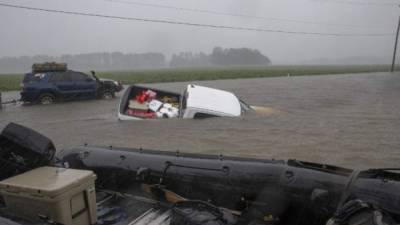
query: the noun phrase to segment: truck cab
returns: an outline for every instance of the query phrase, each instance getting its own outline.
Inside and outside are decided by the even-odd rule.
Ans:
[[[193,85],[188,85],[184,91],[182,96],[181,110],[180,110],[182,118],[201,118],[218,116],[223,117],[236,117],[241,115],[242,111],[240,101],[234,94],[226,91],[201,86]]]

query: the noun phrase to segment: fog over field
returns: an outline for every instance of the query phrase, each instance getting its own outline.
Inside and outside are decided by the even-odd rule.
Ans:
[[[394,35],[399,14],[398,1],[392,0],[375,0],[361,1],[339,0],[258,0],[247,1],[231,0],[87,0],[13,0],[5,0],[1,3],[32,7],[115,16],[141,18],[191,23],[295,32],[342,34],[369,34],[358,36],[338,36],[250,31],[159,23],[82,16],[4,7],[0,7],[0,26],[2,30],[0,41],[0,57],[46,54],[54,56],[98,52],[111,52],[134,53],[157,52],[165,54],[168,59],[175,53],[190,51],[210,53],[215,46],[226,48],[239,48],[243,47],[257,49],[270,58],[274,64],[349,63],[389,63],[394,43]],[[381,36],[368,36],[371,35],[390,34]]]

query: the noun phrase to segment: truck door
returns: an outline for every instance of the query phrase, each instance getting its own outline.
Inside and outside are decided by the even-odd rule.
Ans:
[[[51,77],[49,81],[49,82],[53,83],[57,90],[58,94],[67,99],[73,97],[75,94],[75,86],[73,82],[71,80],[70,72],[68,71],[64,72],[56,72],[52,73]]]
[[[91,97],[95,97],[97,82],[93,79],[91,78],[87,75],[83,73],[79,72],[72,72],[71,74],[73,82],[74,82],[75,86],[75,90],[77,94],[78,97],[88,98]]]

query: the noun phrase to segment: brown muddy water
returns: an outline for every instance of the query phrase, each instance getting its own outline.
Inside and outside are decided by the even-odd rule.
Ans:
[[[185,152],[196,152],[212,154],[236,155],[260,158],[297,159],[338,165],[351,168],[400,167],[400,74],[379,73],[360,74],[269,78],[196,82],[192,83],[224,89],[234,92],[242,99],[252,105],[264,106],[268,109],[261,115],[249,114],[240,118],[217,118],[198,120],[184,120],[174,119],[120,122],[116,117],[119,98],[111,100],[97,100],[61,103],[47,106],[35,105],[31,106],[9,105],[0,111],[0,130],[10,122],[16,122],[35,129],[52,139],[58,149],[84,144],[143,148]],[[187,83],[159,83],[150,85],[169,90],[181,91]],[[5,92],[2,101],[12,98],[18,98],[18,92]]]

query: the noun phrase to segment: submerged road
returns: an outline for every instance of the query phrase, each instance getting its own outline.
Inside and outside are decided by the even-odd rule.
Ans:
[[[16,122],[35,129],[52,139],[58,149],[84,144],[144,148],[186,152],[197,152],[213,154],[236,155],[260,158],[289,159],[293,158],[354,168],[389,167],[399,167],[400,159],[400,74],[378,73],[363,74],[287,77],[192,82],[198,84],[232,91],[249,104],[268,107],[262,115],[250,114],[240,118],[217,118],[198,120],[181,120],[177,119],[127,122],[119,122],[116,115],[119,98],[111,100],[97,100],[63,103],[45,106],[39,105],[28,106],[8,105],[0,112],[0,130],[10,122]],[[174,83],[152,84],[151,86],[177,91],[184,89],[187,82]],[[2,101],[12,98],[18,98],[18,92],[5,92]]]

